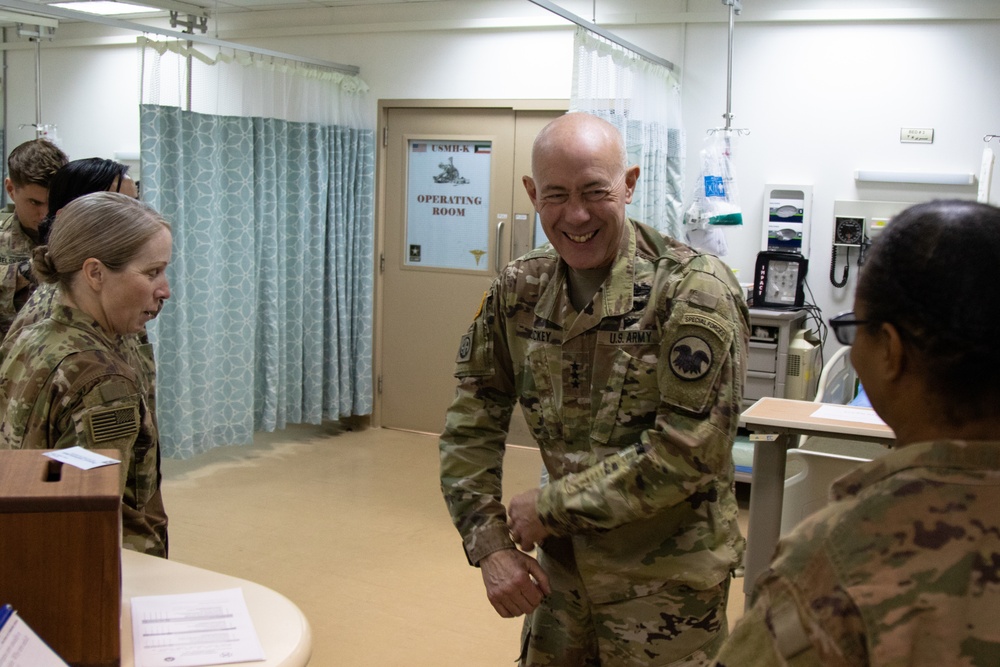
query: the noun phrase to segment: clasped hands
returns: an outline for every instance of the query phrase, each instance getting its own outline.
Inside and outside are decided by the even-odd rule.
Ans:
[[[531,613],[551,591],[548,577],[536,559],[524,552],[532,549],[551,533],[540,521],[537,510],[537,505],[540,489],[534,489],[512,497],[508,507],[508,526],[513,540],[520,549],[502,549],[486,556],[479,563],[490,602],[501,617],[509,618]]]

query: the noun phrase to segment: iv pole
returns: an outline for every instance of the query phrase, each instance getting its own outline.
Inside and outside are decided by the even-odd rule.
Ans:
[[[36,138],[44,138],[47,134],[48,128],[42,124],[42,99],[41,88],[42,84],[41,69],[41,42],[43,38],[51,40],[54,34],[54,28],[41,25],[37,25],[34,31],[30,30],[22,23],[17,23],[17,31],[20,36],[28,37],[30,41],[35,43],[35,67],[36,99],[35,120]]]
[[[720,131],[727,133],[735,132],[741,136],[750,135],[750,130],[745,128],[732,128],[731,125],[733,116],[732,111],[733,54],[735,15],[742,12],[742,0],[722,0],[722,4],[729,7],[727,75],[726,104],[726,111],[723,115],[726,125],[722,128],[715,128],[707,130],[710,135]]]

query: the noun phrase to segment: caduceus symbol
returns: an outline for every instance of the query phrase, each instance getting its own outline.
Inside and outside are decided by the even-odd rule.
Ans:
[[[469,251],[475,258],[477,267],[479,265],[481,257],[487,253],[483,250],[471,250]]]

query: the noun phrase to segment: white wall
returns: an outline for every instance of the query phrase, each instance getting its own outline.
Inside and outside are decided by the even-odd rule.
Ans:
[[[74,158],[95,157],[113,158],[116,152],[138,152],[139,148],[137,46],[133,46],[69,48],[57,47],[64,34],[71,31],[60,28],[56,42],[43,44],[41,54],[42,108],[41,123],[57,125],[58,144]],[[6,127],[8,151],[20,143],[35,138],[34,127],[18,127],[36,122],[36,95],[35,50],[31,48],[6,51],[7,90]]]
[[[1000,56],[1000,22],[990,21],[957,23],[736,25],[733,95],[734,127],[750,128],[752,134],[737,141],[735,164],[745,217],[745,227],[729,232],[730,262],[748,281],[760,245],[765,183],[797,183],[813,185],[812,231],[809,284],[827,317],[852,307],[853,277],[845,290],[831,287],[829,277],[834,200],[920,201],[937,197],[975,198],[977,188],[855,183],[854,171],[859,168],[893,170],[978,172],[983,148],[982,135],[1000,132],[1000,92],[993,65]],[[685,122],[688,132],[688,184],[697,176],[697,152],[706,128],[719,126],[725,106],[725,32],[717,25],[691,25],[687,31],[686,76],[683,92]],[[898,135],[901,127],[934,127],[934,144],[901,144]]]
[[[893,186],[855,183],[856,168],[978,172],[984,133],[1000,133],[1000,91],[993,64],[1000,61],[1000,20],[977,21],[821,22],[737,22],[733,80],[733,126],[752,131],[736,143],[735,161],[745,226],[727,230],[731,265],[748,281],[760,246],[765,183],[799,183],[813,186],[810,286],[826,317],[851,307],[853,283],[838,291],[828,281],[834,200],[915,201],[947,196],[975,198],[976,187]],[[567,98],[570,93],[572,29],[555,27],[518,30],[448,30],[244,38],[247,44],[359,66],[371,89],[372,123],[378,98]],[[72,157],[111,156],[116,151],[138,149],[136,49],[132,47],[46,48],[43,55],[43,121],[58,124],[62,144]],[[705,130],[724,123],[727,38],[726,23],[701,23],[681,25],[621,26],[614,32],[680,65],[688,148],[687,191],[691,193]],[[34,121],[34,52],[8,51],[8,147],[32,136],[30,128],[18,131],[17,124]],[[934,127],[934,144],[900,144],[900,127]],[[73,38],[73,26],[60,27],[56,41]],[[993,201],[1000,199],[1000,181],[995,179]]]

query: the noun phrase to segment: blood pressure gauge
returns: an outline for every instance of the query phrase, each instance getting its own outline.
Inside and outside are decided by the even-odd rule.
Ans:
[[[864,229],[864,217],[837,216],[835,220],[834,241],[834,245],[847,246],[860,246],[862,242]]]

